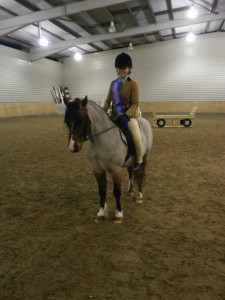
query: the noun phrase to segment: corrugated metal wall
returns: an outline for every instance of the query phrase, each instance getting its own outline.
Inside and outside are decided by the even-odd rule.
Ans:
[[[167,102],[176,101],[182,102],[187,101],[193,102],[206,101],[216,102],[225,100],[225,61],[224,57],[225,49],[225,33],[216,33],[197,37],[194,43],[188,44],[185,39],[174,40],[135,47],[133,51],[123,50],[132,55],[134,68],[132,74],[132,78],[138,81],[140,89],[140,99],[144,102],[159,102],[163,101]],[[63,84],[68,86],[72,97],[82,97],[87,94],[89,98],[99,102],[107,96],[109,84],[116,76],[114,65],[115,56],[124,49],[87,55],[86,54],[81,62],[77,62],[72,58],[65,59],[64,64],[55,62],[45,59],[29,64],[29,54],[6,47],[0,45],[0,103],[54,102],[50,92],[53,84]]]
[[[47,59],[43,59],[33,63],[29,64],[29,54],[0,45],[0,103],[33,102],[53,102],[53,99],[51,95],[51,89],[53,85],[62,84],[62,73],[63,65],[59,63]]]
[[[138,81],[140,90],[140,99],[145,102],[166,101],[189,101],[193,102],[206,101],[225,101],[225,33],[216,33],[202,36],[197,36],[193,43],[187,43],[185,39],[180,39],[156,43],[144,46],[134,47],[134,51],[129,51],[125,49],[85,55],[82,61],[76,62],[73,58],[69,58],[64,61],[63,74],[63,84],[68,86],[72,97],[82,97],[87,94],[89,98],[99,102],[106,97],[111,80],[116,77],[114,66],[114,59],[117,54],[124,51],[130,54],[133,60],[133,67],[132,78]]]

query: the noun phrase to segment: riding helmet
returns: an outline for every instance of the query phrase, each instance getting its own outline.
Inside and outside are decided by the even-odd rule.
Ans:
[[[118,69],[125,68],[132,68],[132,61],[131,57],[127,54],[123,52],[123,53],[120,54],[116,57],[115,62],[115,68],[120,68]]]

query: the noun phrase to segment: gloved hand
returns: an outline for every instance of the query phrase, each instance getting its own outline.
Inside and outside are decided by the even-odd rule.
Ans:
[[[126,114],[122,114],[124,115],[119,116],[117,120],[119,127],[123,127],[128,128],[128,122],[130,119]]]

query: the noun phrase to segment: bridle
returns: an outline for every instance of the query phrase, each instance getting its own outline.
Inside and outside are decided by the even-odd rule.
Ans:
[[[100,132],[96,134],[91,136],[86,134],[87,130],[88,132],[87,125],[86,123],[84,127],[83,126],[83,131],[81,135],[74,135],[70,130],[70,136],[71,136],[75,139],[79,139],[83,142],[90,140],[92,140],[98,136],[105,133],[106,132],[118,126],[115,125]],[[90,123],[92,122],[90,121],[87,113],[87,110],[88,109],[80,107],[82,108],[79,108],[79,110],[85,112],[85,121],[88,121]]]

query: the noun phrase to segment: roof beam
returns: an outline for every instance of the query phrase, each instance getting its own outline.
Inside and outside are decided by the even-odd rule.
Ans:
[[[2,36],[8,34],[12,32],[20,29],[24,27],[25,26],[16,26],[12,27],[9,29],[10,28],[0,29],[0,36]]]
[[[217,10],[216,12],[212,7],[210,7],[209,8],[196,2],[193,0],[187,0],[189,1],[196,5],[197,5],[203,8],[209,12],[209,13],[218,14]],[[203,0],[201,1],[209,5],[210,6],[210,4]]]
[[[141,27],[138,27],[121,32],[118,32],[110,34],[101,34],[78,38],[50,44],[46,48],[40,47],[32,47],[30,50],[30,57],[31,61],[34,61],[40,59],[69,48],[74,46],[112,39],[120,38],[129,36],[129,37],[137,35],[160,31],[160,30],[169,29],[177,27],[195,25],[193,24],[207,22],[224,19],[225,17],[225,11],[221,11],[218,15],[214,15],[210,14],[200,16],[196,19],[186,19],[188,18],[183,19],[173,20],[165,22],[149,25]]]
[[[151,2],[150,4],[148,0],[148,7],[149,9],[151,14],[155,24],[156,23],[157,23],[156,19],[156,15],[152,7]],[[158,35],[161,41],[163,40],[162,36],[160,31],[159,30]]]
[[[214,1],[211,7],[212,10],[215,10],[218,4],[218,0],[214,0]],[[205,33],[209,30],[210,24],[210,22],[208,22],[205,28]]]
[[[23,27],[24,26],[17,27],[19,26],[14,26],[16,27],[12,27],[10,30],[10,32],[8,28],[6,29],[1,30],[0,28],[0,36],[4,35],[5,34],[10,33]],[[8,14],[12,15],[14,17],[18,16],[17,14],[9,10],[8,9],[1,6],[0,5],[0,10],[6,12]]]
[[[167,4],[169,18],[170,20],[174,20],[173,8],[172,5],[171,0],[166,0],[166,6]],[[176,33],[175,28],[170,29],[172,30],[172,34],[175,39],[176,37]]]
[[[13,27],[15,31],[15,26],[25,26],[32,23],[57,18],[62,16],[75,14],[80,12],[109,6],[117,4],[120,4],[131,1],[129,0],[103,0],[105,1],[99,0],[85,0],[87,1],[82,1],[53,8],[32,13],[11,18],[0,21],[0,35],[8,33],[4,30],[8,29],[10,33]]]

